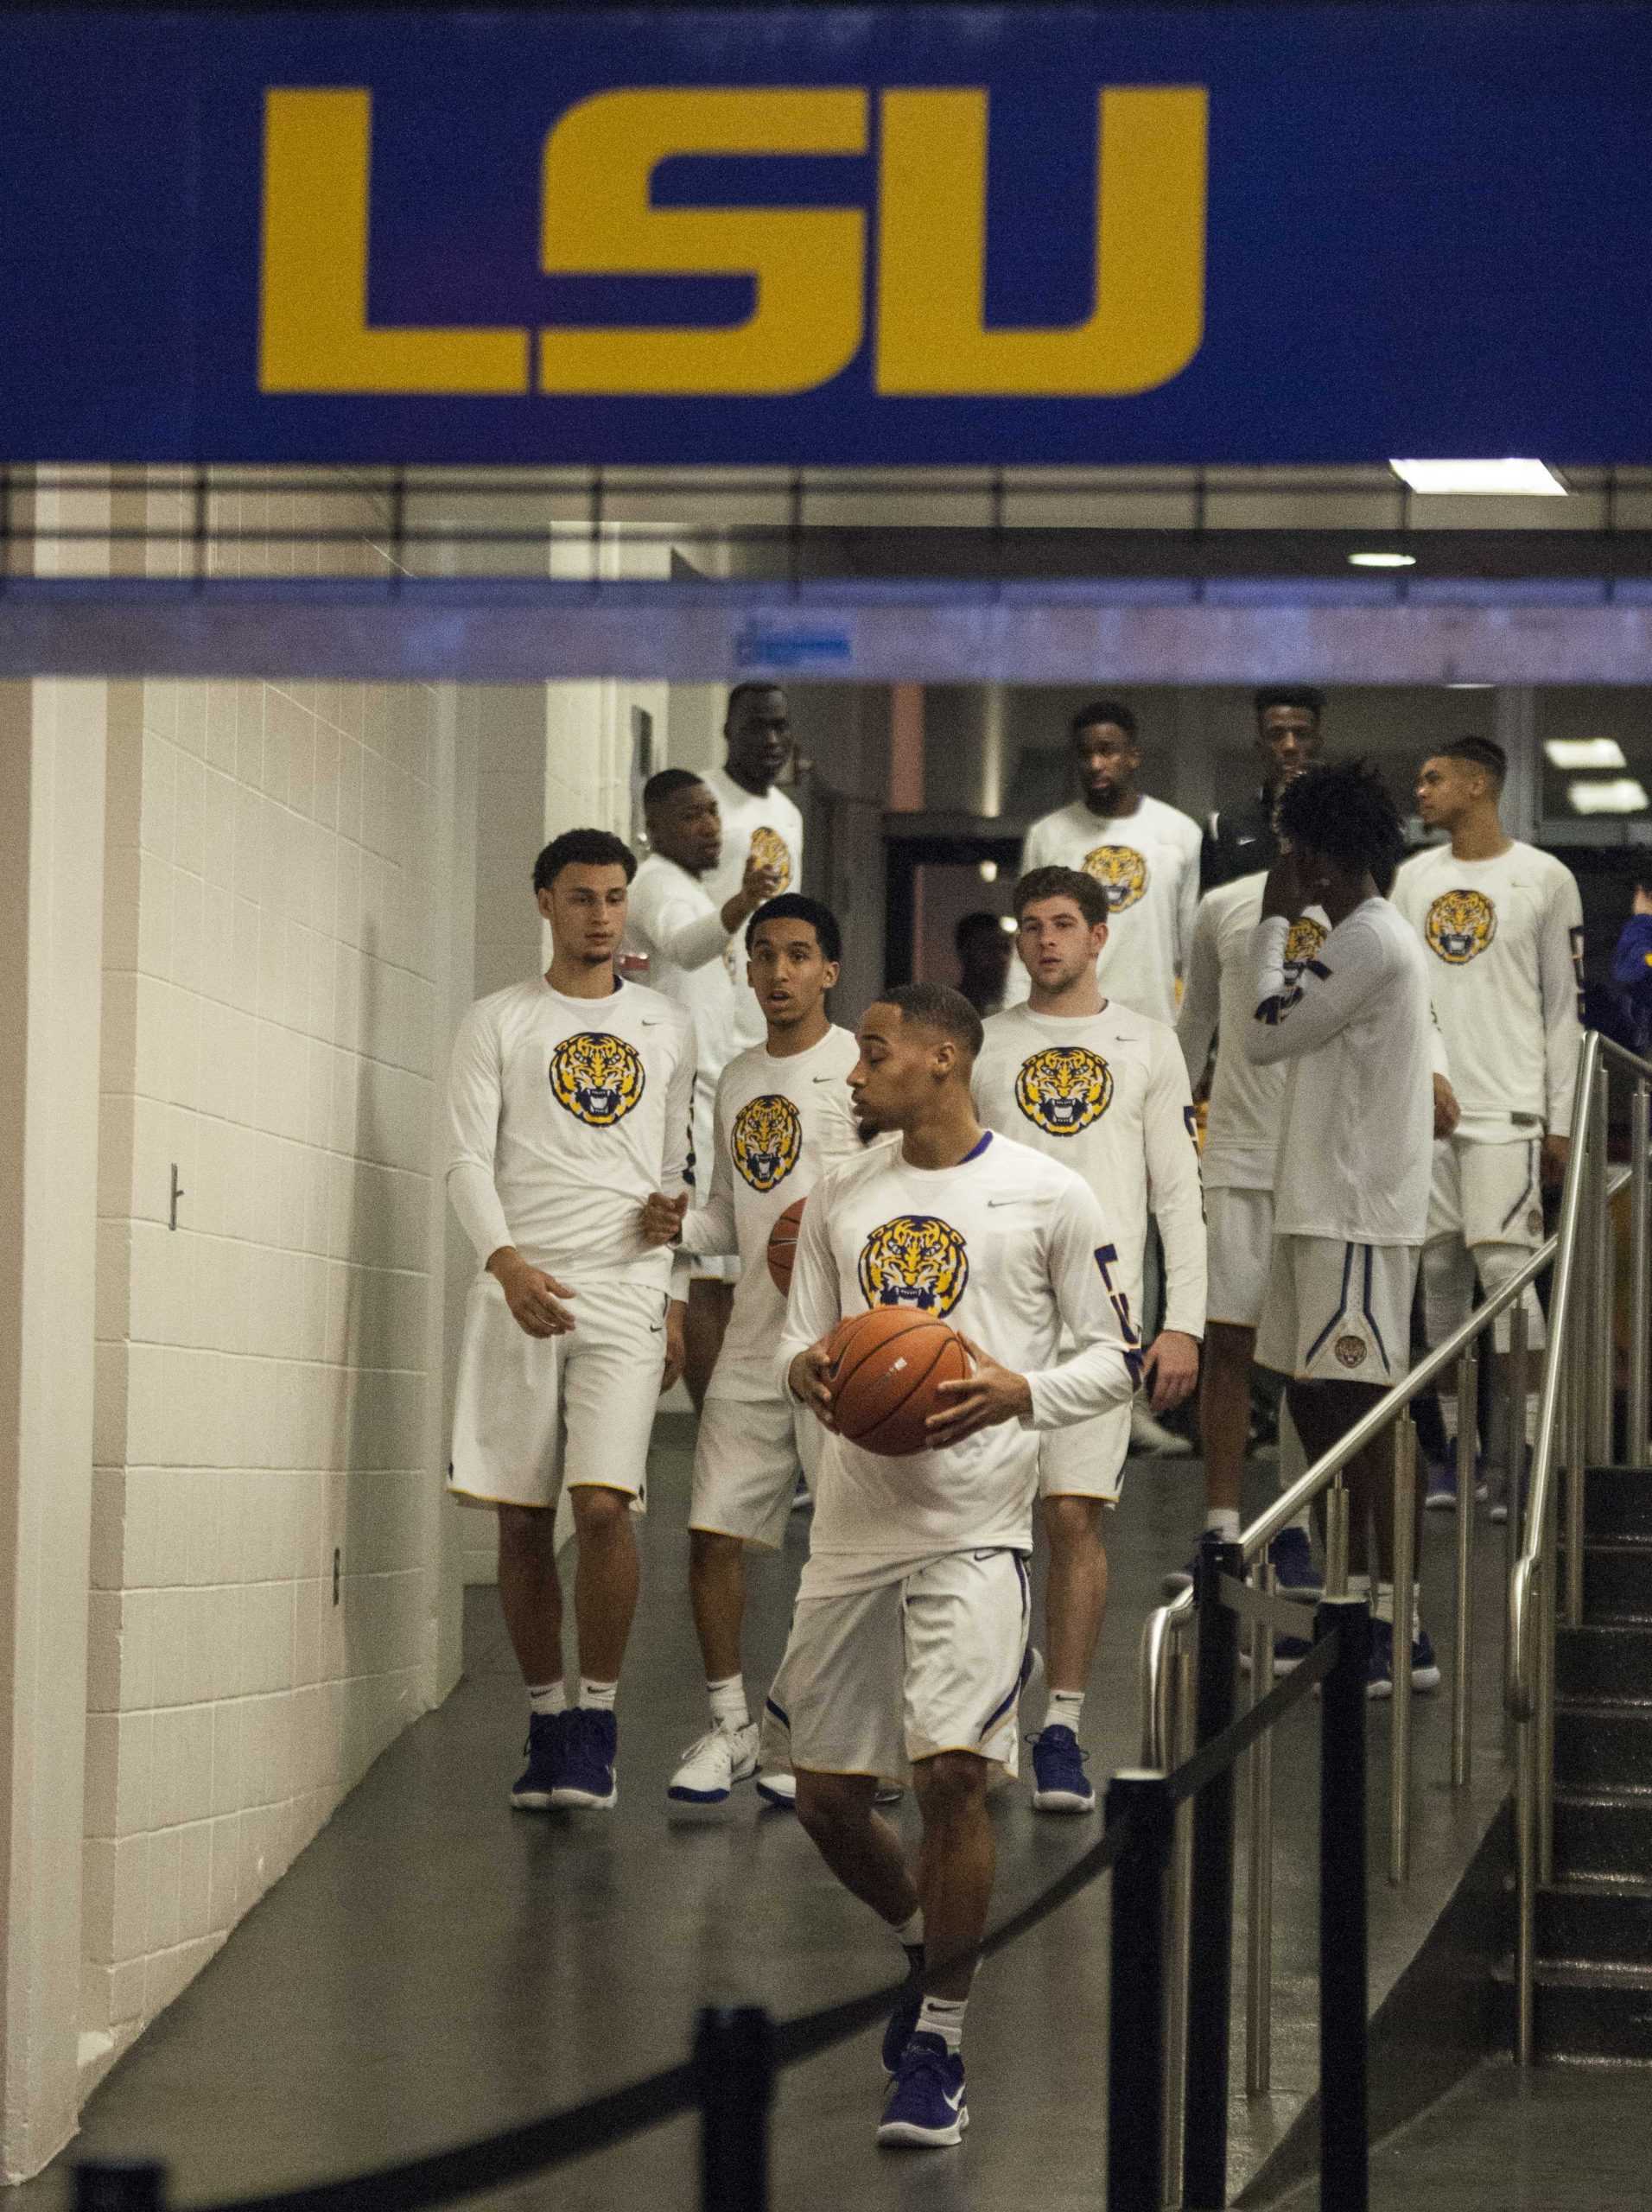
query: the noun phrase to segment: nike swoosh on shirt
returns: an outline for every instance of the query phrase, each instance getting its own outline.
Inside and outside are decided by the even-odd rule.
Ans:
[[[1015,1197],[987,1200],[988,1210],[1012,1205],[1042,1202],[1039,1196],[1029,1193]]]
[[[817,1076],[811,1080],[816,1084],[829,1084],[841,1081],[840,1077],[834,1076]]]

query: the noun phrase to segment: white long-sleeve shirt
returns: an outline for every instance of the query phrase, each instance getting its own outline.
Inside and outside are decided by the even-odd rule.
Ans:
[[[691,1255],[738,1254],[742,1265],[729,1321],[709,1383],[709,1395],[749,1402],[775,1396],[772,1349],[785,1324],[786,1300],[775,1287],[766,1263],[768,1237],[777,1218],[834,1168],[863,1152],[845,1078],[860,1054],[854,1034],[836,1026],[812,1049],[777,1058],[762,1045],[737,1057],[725,1071],[717,1093],[709,1193],[705,1205],[683,1219],[682,1247]]]
[[[1258,872],[1219,887],[1203,898],[1198,912],[1176,1025],[1190,1082],[1201,1080],[1214,1040],[1219,1040],[1208,1108],[1203,1156],[1203,1179],[1205,1188],[1273,1189],[1286,1079],[1282,1065],[1256,1065],[1243,1050],[1242,1039],[1255,1007],[1250,966],[1250,940],[1261,914],[1265,874]],[[1317,953],[1329,932],[1329,920],[1319,908],[1310,908],[1293,924],[1287,945],[1287,984],[1294,985],[1302,963]]]
[[[1410,926],[1387,900],[1371,897],[1352,910],[1291,979],[1286,969],[1290,923],[1277,917],[1261,921],[1250,938],[1252,1015],[1242,1032],[1246,1054],[1255,1065],[1288,1064],[1274,1183],[1276,1233],[1382,1244],[1420,1245],[1426,1228],[1432,1164],[1433,1033],[1422,949]]]
[[[719,906],[740,889],[754,843],[759,857],[777,871],[777,893],[803,889],[804,824],[801,811],[788,795],[776,785],[759,796],[748,792],[721,768],[708,770],[702,778],[717,797],[724,836],[719,865],[703,879],[705,887]],[[733,1032],[738,1050],[761,1045],[766,1037],[766,1019],[747,979],[744,927],[728,941],[725,960],[734,991]]]
[[[1516,840],[1500,855],[1474,862],[1457,860],[1447,845],[1425,850],[1403,865],[1395,883],[1393,903],[1420,937],[1434,1010],[1446,1041],[1462,1117],[1456,1135],[1467,1141],[1504,1142],[1547,1132],[1570,1134],[1580,1042],[1582,911],[1577,880],[1559,859]]]
[[[921,1169],[905,1161],[899,1143],[881,1145],[823,1179],[804,1213],[786,1317],[772,1371],[784,1389],[791,1360],[854,1313],[896,1306],[942,1317],[1030,1382],[1031,1421],[999,1423],[945,1449],[882,1459],[829,1432],[824,1440],[807,1580],[810,1592],[841,1592],[893,1580],[924,1560],[975,1548],[1030,1548],[1038,1456],[1035,1431],[1085,1421],[1133,1395],[1141,1360],[1117,1271],[1117,1251],[1098,1201],[1075,1172],[990,1131],[966,1160],[947,1169]],[[1064,1327],[1077,1349],[1056,1364]]]
[[[1143,794],[1135,811],[1127,817],[1101,818],[1078,801],[1039,819],[1029,830],[1021,857],[1021,873],[1046,865],[1064,866],[1089,874],[1104,886],[1109,905],[1109,938],[1096,963],[1097,982],[1107,998],[1173,1027],[1176,1018],[1176,980],[1184,969],[1198,906],[1201,832],[1196,822],[1176,809]],[[1030,984],[1020,961],[1013,963],[1006,995],[1009,1001],[1025,1000]]]
[[[735,1038],[735,991],[724,958],[730,939],[717,902],[708,889],[708,878],[698,878],[675,861],[652,853],[640,863],[628,894],[626,936],[630,945],[648,956],[648,985],[683,1009],[693,1024],[697,1076],[695,1126],[696,1161],[704,1163],[711,1153],[715,1091],[723,1071],[739,1048]],[[707,1178],[703,1166],[697,1166],[693,1180],[702,1195]]]
[[[675,1196],[686,1186],[694,1075],[692,1030],[681,1010],[647,988],[624,983],[603,999],[569,998],[537,976],[477,1001],[460,1025],[451,1058],[448,1096],[451,1147],[446,1178],[449,1198],[481,1263],[506,1244],[575,1287],[609,1275],[667,1284],[674,1274],[671,1252],[645,1246],[640,1235],[641,1205],[654,1190]]]
[[[1023,1004],[988,1020],[972,1084],[977,1114],[987,1125],[1077,1171],[1099,1200],[1115,1232],[1133,1312],[1141,1312],[1143,1262],[1149,1210],[1158,1224],[1165,1251],[1166,1288],[1165,1327],[1202,1338],[1205,1318],[1206,1257],[1204,1209],[1189,1080],[1174,1033],[1160,1022],[1109,1001],[1096,1015],[1073,1018],[1036,1014]]]

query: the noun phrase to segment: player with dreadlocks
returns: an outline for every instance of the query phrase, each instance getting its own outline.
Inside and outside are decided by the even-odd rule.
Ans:
[[[1403,845],[1394,802],[1367,763],[1313,768],[1286,788],[1278,810],[1282,850],[1268,877],[1251,950],[1254,1014],[1243,1046],[1254,1064],[1287,1063],[1288,1071],[1280,1131],[1274,1257],[1255,1357],[1287,1377],[1290,1408],[1311,1462],[1331,1448],[1407,1369],[1413,1292],[1427,1217],[1433,1138],[1434,1047],[1425,957],[1418,937],[1385,897]],[[1377,1573],[1369,1688],[1374,1697],[1392,1694],[1394,1532],[1390,1446],[1386,1437],[1360,1452],[1345,1470],[1350,1507],[1350,1587],[1369,1585],[1368,1519],[1375,1529]],[[1318,951],[1287,978],[1287,943],[1294,919],[1317,905],[1332,925]],[[1414,1688],[1437,1688],[1440,1675],[1428,1637],[1418,1624],[1410,1658]]]

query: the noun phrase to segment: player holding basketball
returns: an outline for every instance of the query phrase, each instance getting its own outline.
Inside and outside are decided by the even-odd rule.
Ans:
[[[1560,860],[1505,835],[1498,813],[1507,757],[1495,741],[1471,735],[1423,762],[1415,792],[1424,824],[1449,831],[1450,842],[1420,853],[1399,870],[1393,902],[1422,939],[1433,1002],[1452,1064],[1462,1118],[1436,1147],[1422,1275],[1425,1330],[1433,1346],[1468,1318],[1476,1273],[1484,1292],[1493,1294],[1526,1263],[1544,1236],[1541,1186],[1560,1181],[1569,1149],[1580,1031],[1582,912],[1578,881]],[[1448,1509],[1458,1503],[1454,1466],[1432,1468],[1426,1503]],[[1529,1289],[1525,1299],[1530,1342],[1542,1343],[1541,1313]],[[1495,1323],[1498,1355],[1509,1350],[1509,1316]],[[1495,1402],[1508,1407],[1508,1376]],[[1474,1408],[1458,1408],[1457,1419],[1473,1421]]]
[[[711,1727],[685,1751],[666,1794],[679,1803],[718,1803],[758,1771],[758,1726],[749,1719],[740,1659],[747,1548],[776,1550],[782,1541],[799,1464],[812,1478],[823,1432],[774,1377],[774,1349],[785,1323],[786,1302],[765,1261],[773,1224],[831,1168],[862,1151],[846,1083],[860,1051],[853,1033],[829,1022],[824,999],[838,978],[842,942],[836,916],[819,902],[790,893],[761,906],[747,924],[748,972],[767,1022],[767,1041],[732,1061],[718,1088],[709,1202],[685,1216],[683,1198],[656,1194],[645,1207],[644,1233],[651,1243],[679,1240],[685,1253],[738,1253],[742,1266],[730,1321],[700,1415],[689,1519],[691,1603],[706,1672]],[[790,1804],[796,1789],[789,1770],[759,1777],[759,1795]]]
[[[932,1447],[896,1460],[829,1433],[822,1453],[815,1531],[785,1656],[765,1708],[764,1759],[794,1768],[798,1816],[838,1878],[895,1930],[914,1963],[913,1991],[892,2019],[883,2049],[892,2082],[879,2134],[885,2144],[955,2144],[967,2122],[961,2046],[964,2011],[991,1893],[995,1847],[986,1800],[994,1776],[1016,1772],[1019,1698],[1028,1649],[1030,1521],[1038,1475],[1038,1432],[1084,1421],[1129,1400],[1141,1363],[1102,1208],[1076,1173],[979,1126],[969,1089],[982,1026],[962,995],[932,984],[893,989],[863,1015],[850,1089],[867,1120],[903,1137],[837,1169],[817,1187],[804,1214],[777,1374],[831,1428],[827,1339],[845,1315],[901,1307],[944,1319],[964,1335],[977,1364],[967,1379],[940,1386],[928,1425]],[[911,1777],[924,1827],[916,1875],[872,1802],[879,1783]],[[945,1965],[923,1981],[924,1948]],[[1056,1364],[1064,1328],[1077,1350]]]
[[[1310,770],[1282,793],[1278,817],[1284,849],[1264,884],[1261,920],[1251,938],[1252,1017],[1244,1030],[1244,1051],[1255,1065],[1287,1064],[1275,1185],[1274,1253],[1255,1352],[1260,1363],[1287,1377],[1290,1409],[1311,1461],[1329,1451],[1407,1368],[1412,1298],[1426,1217],[1434,1107],[1433,1025],[1422,950],[1412,931],[1377,888],[1403,847],[1399,816],[1375,772],[1359,762]],[[1350,1561],[1363,1580],[1368,1570],[1367,1518],[1375,1523],[1378,1567],[1368,1689],[1374,1697],[1392,1694],[1393,1502],[1389,1439],[1382,1437],[1350,1461]],[[1291,929],[1314,906],[1332,925],[1319,949],[1287,976]],[[1440,1680],[1429,1638],[1419,1624],[1410,1655],[1414,1686],[1433,1689]]]
[[[1017,951],[1031,983],[1028,1000],[988,1020],[972,1090],[982,1122],[1077,1170],[1105,1206],[1119,1244],[1119,1278],[1134,1313],[1139,1311],[1149,1209],[1159,1226],[1166,1257],[1166,1319],[1142,1362],[1155,1414],[1187,1397],[1198,1379],[1205,1306],[1205,1235],[1191,1093],[1182,1056],[1169,1027],[1102,996],[1096,969],[1108,937],[1108,896],[1090,874],[1048,866],[1023,875],[1013,890]],[[1086,1814],[1096,1804],[1077,1737],[1105,1606],[1108,1575],[1101,1513],[1118,1502],[1130,1436],[1129,1406],[1119,1405],[1092,1422],[1053,1430],[1040,1440],[1039,1474],[1042,1524],[1051,1546],[1045,1655],[1050,1692],[1045,1727],[1033,1739],[1034,1808],[1045,1813]]]
[[[639,1208],[651,1192],[683,1192],[695,1077],[689,1018],[653,990],[620,983],[614,970],[636,861],[620,839],[598,830],[564,832],[538,855],[532,882],[554,945],[549,972],[479,1001],[461,1022],[451,1058],[449,1197],[481,1264],[468,1296],[457,1385],[449,1489],[463,1503],[497,1509],[500,1605],[531,1700],[528,1764],[511,1792],[518,1808],[608,1808],[615,1802],[616,1691],[638,1592],[639,1567],[631,1511],[644,1505],[646,1457],[658,1394],[682,1368],[683,1306],[671,1299],[672,1256],[644,1242]],[[562,1596],[555,1557],[556,1506],[568,1489],[580,1548],[574,1595],[581,1679],[578,1703],[567,1708],[562,1683]]]

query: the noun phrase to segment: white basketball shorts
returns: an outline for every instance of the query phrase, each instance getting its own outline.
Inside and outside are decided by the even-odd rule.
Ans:
[[[691,1529],[739,1537],[750,1545],[773,1550],[782,1546],[800,1465],[812,1495],[825,1431],[816,1418],[794,1399],[741,1400],[717,1395],[714,1383],[699,1418],[689,1525]]]
[[[1039,1434],[1039,1487],[1040,1497],[1073,1496],[1100,1499],[1106,1506],[1115,1507],[1120,1500],[1130,1440],[1131,1404],[1128,1401],[1085,1421]]]
[[[1354,1381],[1385,1388],[1408,1371],[1410,1319],[1419,1255],[1416,1247],[1347,1243],[1334,1239],[1282,1236],[1276,1238],[1255,1354],[1258,1363],[1294,1379]]]
[[[888,1582],[848,1594],[811,1594],[806,1568],[785,1656],[765,1704],[762,1764],[820,1772],[870,1776],[904,1785],[914,1762],[951,1750],[976,1753],[1013,1777],[1017,1770],[1020,1679],[1030,1627],[1030,1584],[1026,1560],[1019,1551],[997,1548],[944,1555]]]
[[[1208,1267],[1207,1315],[1210,1322],[1254,1330],[1258,1325],[1273,1259],[1274,1201],[1272,1190],[1218,1187],[1205,1192]]]
[[[588,1283],[572,1304],[577,1326],[570,1334],[546,1338],[531,1338],[516,1324],[496,1278],[484,1272],[474,1280],[468,1294],[458,1373],[448,1488],[463,1503],[555,1508],[562,1487],[601,1486],[630,1493],[639,1510],[645,1509],[646,1461],[664,1355],[664,1316],[669,1295],[656,1286],[608,1280]]]
[[[1454,1137],[1438,1141],[1434,1147],[1426,1239],[1457,1238],[1471,1249],[1484,1244],[1508,1244],[1529,1254],[1543,1241],[1544,1227],[1540,1173],[1540,1140],[1534,1136],[1504,1143],[1479,1143]]]

